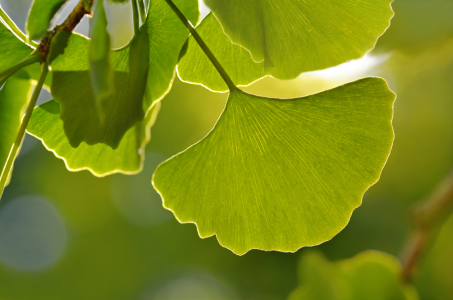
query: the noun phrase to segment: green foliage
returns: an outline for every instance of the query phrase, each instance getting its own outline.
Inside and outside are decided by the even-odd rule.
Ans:
[[[62,120],[60,118],[60,107],[58,103],[54,101],[50,101],[35,108],[35,109],[27,129],[30,134],[42,140],[46,148],[54,152],[56,156],[64,160],[68,169],[72,171],[78,171],[86,169],[90,171],[97,176],[103,176],[118,172],[130,174],[134,174],[141,171],[144,159],[145,146],[150,141],[150,128],[154,123],[161,104],[157,102],[148,113],[146,118],[135,125],[127,131],[117,148],[113,149],[107,145],[103,144],[98,144],[91,146],[83,143],[76,148],[72,147],[64,132]]]
[[[26,26],[26,30],[30,39],[33,40],[37,40],[43,37],[48,29],[50,25],[52,19],[57,12],[61,7],[67,0],[33,0],[32,6],[30,10],[29,15]]]
[[[262,98],[236,90],[231,91],[226,108],[215,127],[206,138],[185,151],[162,164],[156,171],[152,182],[163,198],[164,206],[173,211],[180,222],[196,222],[201,238],[216,234],[220,243],[238,254],[242,254],[253,248],[268,250],[294,251],[304,246],[316,245],[330,239],[346,226],[353,210],[360,205],[364,192],[377,181],[388,156],[393,141],[392,118],[394,96],[382,79],[368,78],[312,96],[289,100]]]
[[[304,246],[316,245],[330,239],[345,227],[354,209],[360,205],[364,192],[377,181],[388,156],[393,140],[392,119],[394,95],[382,79],[368,78],[308,97],[287,100],[258,97],[239,90],[236,86],[247,85],[268,74],[283,78],[293,78],[302,72],[329,67],[362,55],[373,47],[377,38],[387,27],[392,14],[390,0],[368,1],[349,0],[343,3],[296,3],[287,0],[273,4],[261,0],[241,5],[235,0],[220,5],[216,0],[207,1],[214,11],[203,20],[195,30],[188,20],[195,24],[199,16],[197,0],[158,0],[149,2],[148,16],[143,6],[133,2],[134,35],[126,46],[112,51],[103,0],[95,0],[90,39],[71,32],[88,9],[82,0],[67,20],[48,35],[31,57],[37,61],[45,57],[51,69],[50,91],[55,99],[32,110],[30,105],[25,118],[30,133],[42,141],[47,148],[63,159],[70,170],[90,170],[94,175],[102,176],[117,172],[131,174],[141,170],[146,146],[162,99],[170,89],[177,64],[181,79],[203,85],[215,91],[230,91],[228,103],[216,126],[208,136],[192,147],[161,165],[154,178],[154,184],[163,197],[165,206],[174,212],[180,222],[196,222],[202,238],[216,234],[221,244],[241,255],[251,249],[294,251]],[[60,7],[56,2],[35,1],[27,24],[37,30],[31,36],[40,35],[51,19],[46,17]],[[45,17],[35,24],[35,11],[41,12]],[[33,79],[37,72],[29,69]],[[251,53],[231,40],[245,46]],[[143,24],[139,23],[138,10]]]
[[[196,28],[197,32],[203,39],[220,63],[237,86],[244,86],[249,84],[264,76],[263,63],[255,63],[247,50],[238,45],[231,43],[230,39],[225,35],[221,26],[211,12]],[[189,37],[188,47],[184,56],[178,64],[178,74],[181,79],[186,82],[200,84],[214,91],[219,91],[224,92],[229,90],[226,84],[215,68],[193,37]]]
[[[148,68],[148,35],[144,26],[142,31],[136,35],[129,45],[112,53],[111,62],[113,70],[114,91],[111,96],[102,98],[100,105],[105,117],[100,118],[91,82],[90,66],[88,60],[89,41],[84,37],[66,32],[59,33],[54,39],[51,52],[52,82],[51,92],[55,99],[61,106],[61,119],[63,120],[65,132],[72,146],[77,147],[83,142],[92,145],[99,143],[105,143],[114,149],[117,148],[124,134],[133,126],[144,118],[146,111],[143,106],[143,98],[145,92]],[[55,59],[56,53],[60,47],[64,49],[64,55],[58,55]]]
[[[206,0],[205,2],[212,10],[233,42],[242,45],[251,52],[255,61],[259,62],[264,61],[265,73],[281,79],[289,79],[294,78],[302,72],[328,68],[350,60],[359,58],[374,47],[377,38],[384,33],[393,14],[390,4],[393,0],[347,0],[339,1],[335,0],[321,1],[314,0],[304,1],[282,0],[278,1],[258,0],[254,1],[232,0]]]
[[[417,300],[418,298],[416,291],[412,286],[403,283],[399,277],[401,268],[397,260],[393,257],[385,253],[371,251],[363,252],[350,259],[345,260],[333,263],[326,260],[319,252],[312,251],[305,254],[300,261],[299,270],[299,274],[301,285],[290,295],[289,300],[359,300],[363,299],[376,300]]]
[[[113,73],[110,65],[111,45],[109,33],[107,31],[107,26],[108,24],[104,7],[103,0],[96,0],[94,7],[94,12],[91,25],[91,30],[90,35],[91,39],[89,53],[91,76],[91,81],[96,102],[96,105],[99,111],[101,120],[105,117],[106,112],[102,110],[101,100],[105,97],[111,96],[114,90],[114,86]]]

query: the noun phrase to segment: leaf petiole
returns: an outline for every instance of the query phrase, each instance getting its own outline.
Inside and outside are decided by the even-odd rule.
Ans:
[[[45,80],[48,73],[48,67],[47,63],[44,63],[41,72],[40,77],[31,97],[24,116],[21,123],[16,139],[11,149],[9,154],[5,165],[1,174],[0,181],[0,199],[7,182],[7,181],[10,176],[11,171],[15,160],[17,156],[25,134],[25,131],[33,111],[35,105]]]
[[[194,27],[190,22],[179,9],[171,0],[165,0],[172,9],[183,23],[192,35],[196,41],[210,60],[221,76],[227,85],[230,91],[238,89],[226,72],[217,59],[196,31]]]
[[[139,11],[138,7],[137,0],[132,0],[133,16],[134,30],[134,34],[136,34],[139,32],[140,26],[139,15]]]
[[[144,0],[136,0],[138,1],[140,16],[142,22],[145,22],[146,18],[146,12]]]

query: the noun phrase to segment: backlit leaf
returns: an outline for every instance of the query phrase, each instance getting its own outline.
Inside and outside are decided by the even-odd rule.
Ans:
[[[114,90],[112,96],[101,98],[101,109],[105,112],[105,117],[102,121],[99,117],[90,76],[88,60],[88,40],[78,35],[61,32],[53,40],[50,56],[52,71],[52,93],[55,99],[61,106],[61,117],[63,121],[65,132],[72,146],[77,147],[82,142],[92,145],[99,143],[105,143],[113,148],[117,148],[123,136],[130,128],[143,119],[144,115],[152,105],[166,94],[173,80],[176,66],[181,48],[188,36],[188,31],[163,0],[151,2],[150,14],[130,44],[121,49],[112,51],[111,64],[113,71]],[[181,1],[181,9],[196,20],[198,16],[198,4],[197,0]]]
[[[386,300],[390,299],[399,300],[417,300],[418,296],[416,291],[413,286],[403,283],[400,276],[401,271],[401,267],[399,263],[393,256],[383,253],[375,251],[368,251],[360,253],[352,258],[333,263],[328,261],[319,252],[311,251],[303,256],[301,260],[299,269],[301,285],[291,294],[288,300],[359,300],[363,299],[376,300]]]
[[[330,239],[346,226],[353,210],[361,204],[362,196],[369,187],[377,181],[388,156],[393,142],[392,118],[394,95],[388,88],[386,82],[379,78],[366,78],[322,93],[297,99],[282,100],[254,96],[238,90],[231,92],[226,108],[212,131],[201,141],[159,166],[153,178],[153,184],[163,197],[164,205],[183,223],[196,222],[201,238],[216,235],[221,244],[238,254],[242,254],[254,248],[266,250],[295,251],[304,246],[316,245]]]
[[[149,60],[150,66],[148,75],[146,105],[150,107],[152,103],[161,99],[165,96],[170,89],[174,78],[176,66],[182,48],[189,35],[189,33],[176,15],[164,0],[155,0],[150,1],[149,14],[146,22],[149,34]],[[198,0],[176,0],[175,3],[184,14],[193,24],[197,23],[199,17]]]
[[[196,28],[198,33],[213,53],[232,80],[238,86],[244,86],[249,84],[264,76],[264,63],[255,63],[252,58],[249,52],[242,47],[232,43],[228,36],[225,35],[222,28],[213,14],[209,13]],[[178,74],[181,80],[192,83],[200,84],[214,91],[228,91],[228,87],[211,62],[196,42],[193,37],[190,37],[187,50],[184,56],[178,64]]]
[[[352,59],[357,59],[373,48],[378,37],[384,33],[393,14],[390,4],[393,0],[327,0],[323,1],[313,0],[302,1],[286,0],[273,1],[267,0],[244,1],[240,0],[205,0],[206,5],[210,7],[233,42],[242,45],[251,52],[255,61],[259,62],[264,61],[265,73],[281,79],[289,79],[294,78],[303,72],[327,68],[337,65]]]
[[[72,171],[78,171],[86,169],[92,172],[94,175],[101,176],[119,172],[129,174],[137,173],[141,170],[144,158],[144,149],[150,138],[150,129],[154,123],[161,104],[157,102],[148,113],[145,119],[139,122],[133,127],[128,130],[118,146],[115,150],[104,144],[98,144],[90,146],[85,143],[80,144],[78,148],[72,148],[65,134],[63,127],[63,123],[60,118],[60,107],[58,103],[52,100],[41,105],[35,108],[29,124],[27,128],[27,132],[41,140],[48,150],[53,151],[56,156],[64,160],[68,169]]]
[[[52,19],[61,7],[67,0],[34,0],[30,10],[29,15],[26,26],[26,30],[30,39],[33,40],[38,40],[44,36],[50,25]]]

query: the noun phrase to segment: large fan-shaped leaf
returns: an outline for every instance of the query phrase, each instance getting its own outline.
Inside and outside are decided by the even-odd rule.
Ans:
[[[240,0],[204,0],[219,20],[228,36],[235,42],[250,50],[256,62],[264,61],[265,72],[281,79],[287,79],[294,78],[302,72],[322,69],[336,65],[352,59],[357,59],[373,48],[377,39],[386,29],[393,14],[390,4],[393,0],[308,0],[304,1],[286,0],[273,1],[267,0],[244,1]]]
[[[272,99],[255,96],[236,90],[231,92],[227,106],[215,127],[203,140],[164,163],[158,168],[153,179],[154,186],[162,195],[165,207],[173,211],[180,222],[196,222],[201,238],[216,234],[220,243],[238,254],[242,254],[253,248],[268,250],[294,251],[304,246],[316,245],[330,239],[346,226],[353,210],[360,205],[364,192],[377,181],[388,156],[393,142],[392,117],[394,94],[389,90],[385,81],[379,78],[368,78],[311,96],[292,100]]]
[[[144,149],[150,138],[150,129],[154,122],[160,107],[160,103],[156,103],[153,108],[149,111],[145,119],[128,130],[121,141],[118,147],[114,150],[110,147],[104,144],[99,144],[90,146],[83,142],[78,148],[72,148],[65,134],[63,127],[63,123],[59,117],[60,113],[60,108],[58,103],[52,100],[35,108],[27,129],[28,132],[42,140],[46,148],[54,152],[56,156],[63,159],[68,169],[72,171],[78,171],[86,169],[90,171],[95,175],[102,176],[118,172],[131,174],[139,172],[141,170],[144,158]]]
[[[52,71],[52,94],[61,106],[61,117],[67,137],[73,147],[78,147],[83,141],[90,145],[104,143],[114,148],[118,146],[124,134],[133,126],[144,118],[143,99],[146,86],[146,80],[148,69],[148,35],[146,31],[146,27],[142,27],[143,31],[138,34],[128,46],[112,53],[112,60],[114,87],[113,96],[102,98],[100,105],[105,118],[100,118],[91,82],[90,68],[88,62],[89,41],[84,37],[66,32],[60,32],[53,40],[50,56]],[[60,55],[55,54],[60,48],[64,48],[64,54]]]
[[[418,300],[417,293],[413,286],[403,283],[400,276],[401,271],[401,267],[398,261],[393,257],[384,253],[372,251],[363,252],[350,259],[332,263],[328,261],[318,252],[312,251],[303,256],[301,260],[299,269],[301,284],[290,296],[288,300],[360,300],[364,299],[375,300],[386,300],[390,299],[401,300]]]
[[[77,147],[82,142],[92,145],[99,143],[105,143],[113,148],[117,148],[125,133],[133,126],[144,118],[145,113],[153,104],[164,96],[172,82],[180,50],[188,36],[188,32],[163,0],[152,1],[149,17],[129,45],[121,49],[113,51],[111,57],[111,65],[114,72],[113,76],[114,90],[111,96],[102,98],[100,105],[104,118],[100,118],[97,108],[89,70],[88,57],[88,40],[78,35],[61,32],[53,39],[50,56],[52,71],[52,93],[56,101],[61,104],[61,117],[63,121],[65,132],[72,146]],[[192,16],[198,16],[197,0],[181,1],[187,13]]]
[[[26,26],[26,30],[30,39],[37,40],[43,37],[50,25],[51,20],[57,12],[61,7],[67,0],[34,0],[30,10],[29,15]]]
[[[264,64],[254,62],[249,52],[242,47],[232,43],[228,36],[225,35],[222,28],[212,13],[209,13],[196,28],[198,33],[218,60],[232,80],[238,86],[246,86],[264,76]],[[211,62],[197,43],[192,36],[190,36],[187,50],[184,56],[178,64],[178,74],[181,80],[192,83],[200,84],[212,90],[224,92],[230,90]]]

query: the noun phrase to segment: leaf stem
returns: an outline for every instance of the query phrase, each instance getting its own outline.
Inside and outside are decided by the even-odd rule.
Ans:
[[[412,233],[407,241],[403,251],[403,264],[402,277],[404,281],[408,282],[412,280],[414,269],[420,259],[429,246],[434,240],[438,231],[442,224],[446,221],[453,210],[453,169],[440,183],[428,199],[414,208],[412,212],[411,217],[413,224],[413,228]]]
[[[48,67],[47,63],[44,63],[41,72],[40,77],[32,95],[26,110],[25,114],[22,119],[21,125],[17,134],[16,139],[11,149],[9,154],[5,165],[1,174],[0,181],[0,199],[8,179],[10,175],[13,165],[18,153],[24,137],[26,128],[31,116],[35,105],[45,80],[48,73]]]
[[[221,76],[231,91],[238,89],[226,72],[217,59],[196,31],[194,27],[190,22],[179,9],[171,0],[165,0],[172,9],[183,23],[192,35],[196,41],[210,60]]]
[[[139,12],[137,2],[137,0],[132,0],[133,16],[134,30],[134,34],[137,34],[139,31],[140,24],[139,17]]]
[[[140,15],[142,23],[144,23],[146,19],[146,12],[144,0],[138,0],[139,8]]]
[[[20,39],[25,43],[29,44],[30,45],[34,48],[36,49],[38,47],[38,43],[28,39],[28,38],[17,26],[4,11],[0,5],[0,18],[2,22],[3,23]]]
[[[1,73],[0,74],[0,87],[7,78],[22,68],[35,63],[44,61],[44,59],[40,56],[38,52],[33,52],[32,54],[23,60],[19,63],[6,70]]]

